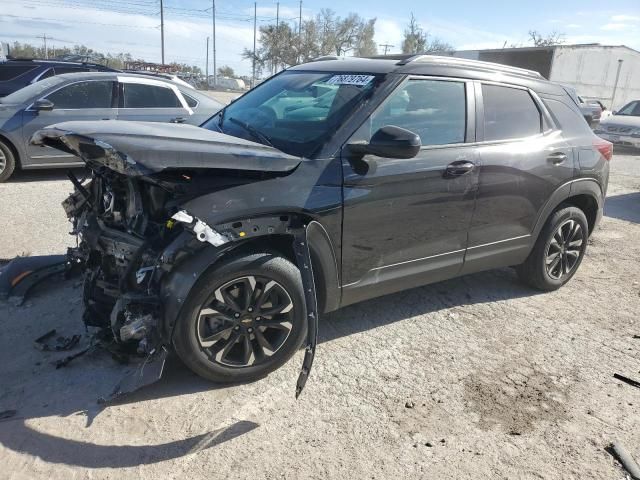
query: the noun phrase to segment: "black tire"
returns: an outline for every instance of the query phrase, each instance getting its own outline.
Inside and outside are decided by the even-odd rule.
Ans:
[[[0,140],[0,183],[4,182],[10,178],[14,171],[16,166],[16,159],[12,149],[6,144]]]
[[[540,234],[530,254],[524,263],[516,267],[516,271],[520,279],[525,283],[539,290],[550,291],[558,289],[570,280],[579,268],[586,250],[588,237],[588,223],[583,211],[576,207],[570,206],[562,206],[550,216]],[[575,232],[573,237],[569,238],[573,230]],[[580,237],[580,243],[578,246],[578,237]]]
[[[178,355],[189,368],[202,377],[215,382],[224,383],[248,382],[262,378],[284,364],[300,347],[307,335],[306,308],[300,272],[294,264],[284,258],[266,253],[259,253],[224,260],[201,276],[193,287],[178,317],[173,337],[173,344]],[[244,294],[250,283],[249,278],[253,278],[252,298],[267,295],[269,300],[256,307],[254,313],[247,313]],[[288,300],[292,305],[286,313],[267,314],[268,309],[277,303],[273,298],[282,300],[283,306]],[[247,359],[242,353],[248,350],[252,352],[253,363],[239,361],[236,365],[227,357]],[[205,340],[229,331],[229,337],[219,339],[212,345],[204,346]],[[235,305],[243,307],[236,310],[229,309],[228,294],[236,301]],[[266,338],[270,345],[279,345],[273,352],[263,347]],[[238,318],[233,318],[233,312],[244,309],[245,313]],[[229,344],[233,344],[224,358],[219,358]],[[237,341],[231,342],[232,335],[242,335]],[[219,302],[224,288],[225,303]],[[283,325],[291,325],[288,333]],[[233,291],[239,292],[237,297],[233,297]],[[210,316],[204,312],[215,312]],[[282,321],[278,328],[275,323]]]

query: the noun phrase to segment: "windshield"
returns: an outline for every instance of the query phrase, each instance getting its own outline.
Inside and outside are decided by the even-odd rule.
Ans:
[[[365,74],[346,74],[342,72],[322,72],[288,71],[274,77],[250,91],[203,124],[202,127],[272,146],[288,154],[309,157],[342,125],[349,116],[382,80],[381,76]]]
[[[29,102],[52,87],[62,83],[65,79],[54,76],[29,85],[1,99],[0,98],[0,103],[9,104],[21,104]]]
[[[630,116],[640,116],[640,101],[635,101],[626,105],[621,109],[617,112],[617,115]]]

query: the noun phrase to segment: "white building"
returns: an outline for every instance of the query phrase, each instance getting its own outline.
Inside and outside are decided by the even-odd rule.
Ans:
[[[640,99],[640,52],[625,46],[605,46],[597,44],[586,44],[582,45],[561,45],[546,47],[533,47],[479,50],[457,51],[453,55],[458,57],[498,63],[539,71],[544,77],[561,84],[573,87],[582,98],[599,100],[610,109],[618,109],[630,101]]]

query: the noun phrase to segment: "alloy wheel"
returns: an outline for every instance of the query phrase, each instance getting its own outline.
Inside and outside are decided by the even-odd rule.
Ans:
[[[5,153],[0,148],[0,174],[2,174],[6,168],[7,164],[7,159]]]
[[[580,257],[585,239],[582,226],[576,221],[571,219],[564,222],[558,227],[546,249],[545,256],[545,265],[547,273],[552,279],[558,280],[572,272],[577,264]]]
[[[267,362],[284,344],[289,336],[293,325],[293,303],[287,290],[275,280],[260,276],[244,276],[228,282],[216,289],[211,299],[203,305],[198,315],[197,326],[197,336],[200,347],[212,361],[229,367],[247,367]]]

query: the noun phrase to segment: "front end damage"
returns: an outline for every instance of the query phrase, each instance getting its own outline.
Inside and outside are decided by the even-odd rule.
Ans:
[[[167,351],[171,349],[173,329],[177,315],[176,306],[184,301],[166,280],[186,262],[206,249],[209,264],[246,241],[256,236],[277,234],[290,236],[301,273],[306,296],[309,331],[304,362],[296,388],[296,397],[300,394],[310,371],[316,344],[318,311],[305,222],[293,215],[267,215],[214,225],[209,225],[183,208],[185,202],[216,189],[258,181],[264,177],[283,174],[287,170],[266,172],[252,170],[252,165],[245,169],[212,168],[196,171],[190,164],[154,171],[153,167],[137,163],[135,159],[103,141],[53,126],[37,133],[32,142],[70,151],[84,159],[90,171],[89,177],[81,180],[70,174],[75,190],[62,204],[73,226],[72,234],[78,237],[78,247],[69,251],[69,262],[81,266],[83,276],[84,324],[98,328],[102,337],[111,339],[121,350],[145,359],[141,364],[146,366],[157,363],[147,381],[141,369],[136,375],[139,381],[126,380],[113,391],[114,398],[159,378]]]

